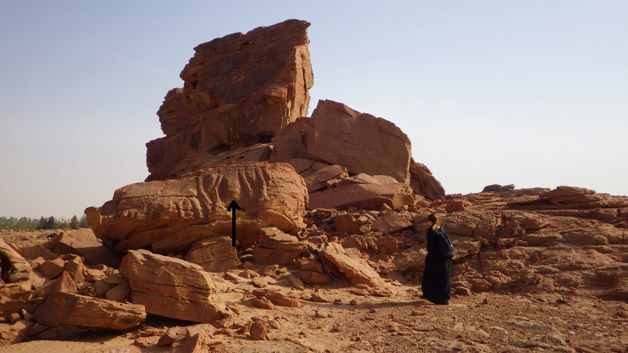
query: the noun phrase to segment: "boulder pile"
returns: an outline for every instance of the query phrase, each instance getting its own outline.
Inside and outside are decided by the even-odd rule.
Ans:
[[[628,198],[597,193],[587,189],[561,186],[555,189],[517,189],[513,186],[489,185],[480,193],[449,196],[427,167],[412,158],[410,139],[391,122],[329,100],[320,100],[311,117],[306,117],[313,80],[305,21],[290,20],[271,26],[226,36],[200,45],[181,73],[185,86],[168,91],[158,114],[164,136],[147,143],[147,163],[150,174],[145,181],[121,187],[105,205],[85,209],[90,228],[50,235],[35,246],[19,247],[0,239],[0,344],[16,343],[24,339],[50,339],[91,329],[128,330],[147,320],[147,314],[199,323],[186,329],[172,328],[164,332],[157,344],[202,351],[217,329],[248,332],[254,340],[264,340],[277,322],[258,319],[245,324],[229,301],[248,301],[259,310],[273,310],[278,306],[300,308],[304,301],[328,302],[322,295],[301,296],[295,293],[306,288],[343,283],[358,295],[393,296],[393,285],[418,285],[424,265],[428,213],[438,213],[456,248],[452,277],[455,296],[487,291],[518,292],[548,291],[628,300]],[[234,200],[242,207],[237,216],[237,248],[231,246],[232,218],[226,207]]]

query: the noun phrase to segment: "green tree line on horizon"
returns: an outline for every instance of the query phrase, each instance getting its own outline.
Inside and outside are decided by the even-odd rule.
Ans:
[[[70,219],[56,219],[52,216],[48,217],[35,218],[25,217],[10,217],[0,216],[0,230],[36,230],[59,229],[76,229],[88,227],[88,223],[84,214],[80,219],[75,215]]]

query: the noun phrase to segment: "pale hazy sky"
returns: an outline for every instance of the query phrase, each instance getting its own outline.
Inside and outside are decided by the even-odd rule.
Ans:
[[[539,1],[144,1],[0,1],[0,216],[69,217],[82,214],[83,208],[108,201],[116,188],[145,179],[145,142],[162,136],[156,112],[169,88],[183,86],[178,75],[193,53],[193,47],[217,37],[295,18],[309,20],[310,53],[315,77],[310,114],[319,99],[331,99],[394,122],[411,137],[414,158],[427,165],[449,193],[479,192],[485,185],[514,183],[518,187],[574,185],[614,194],[628,195],[628,1],[543,0]]]

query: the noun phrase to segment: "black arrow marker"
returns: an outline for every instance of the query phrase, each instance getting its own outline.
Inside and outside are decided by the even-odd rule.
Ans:
[[[235,200],[232,200],[230,204],[228,205],[227,210],[232,212],[232,247],[236,248],[236,210],[241,210],[241,208],[237,203]]]

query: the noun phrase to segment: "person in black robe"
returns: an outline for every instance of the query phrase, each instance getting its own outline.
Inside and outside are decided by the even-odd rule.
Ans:
[[[438,219],[435,214],[429,214],[428,219],[429,227],[427,231],[427,249],[428,253],[425,259],[425,266],[423,274],[422,283],[423,296],[422,297],[436,304],[440,304],[445,305],[449,304],[451,288],[450,278],[452,261],[451,258],[443,254],[447,253],[446,247],[448,246],[445,239],[442,234],[439,234],[439,228]]]

